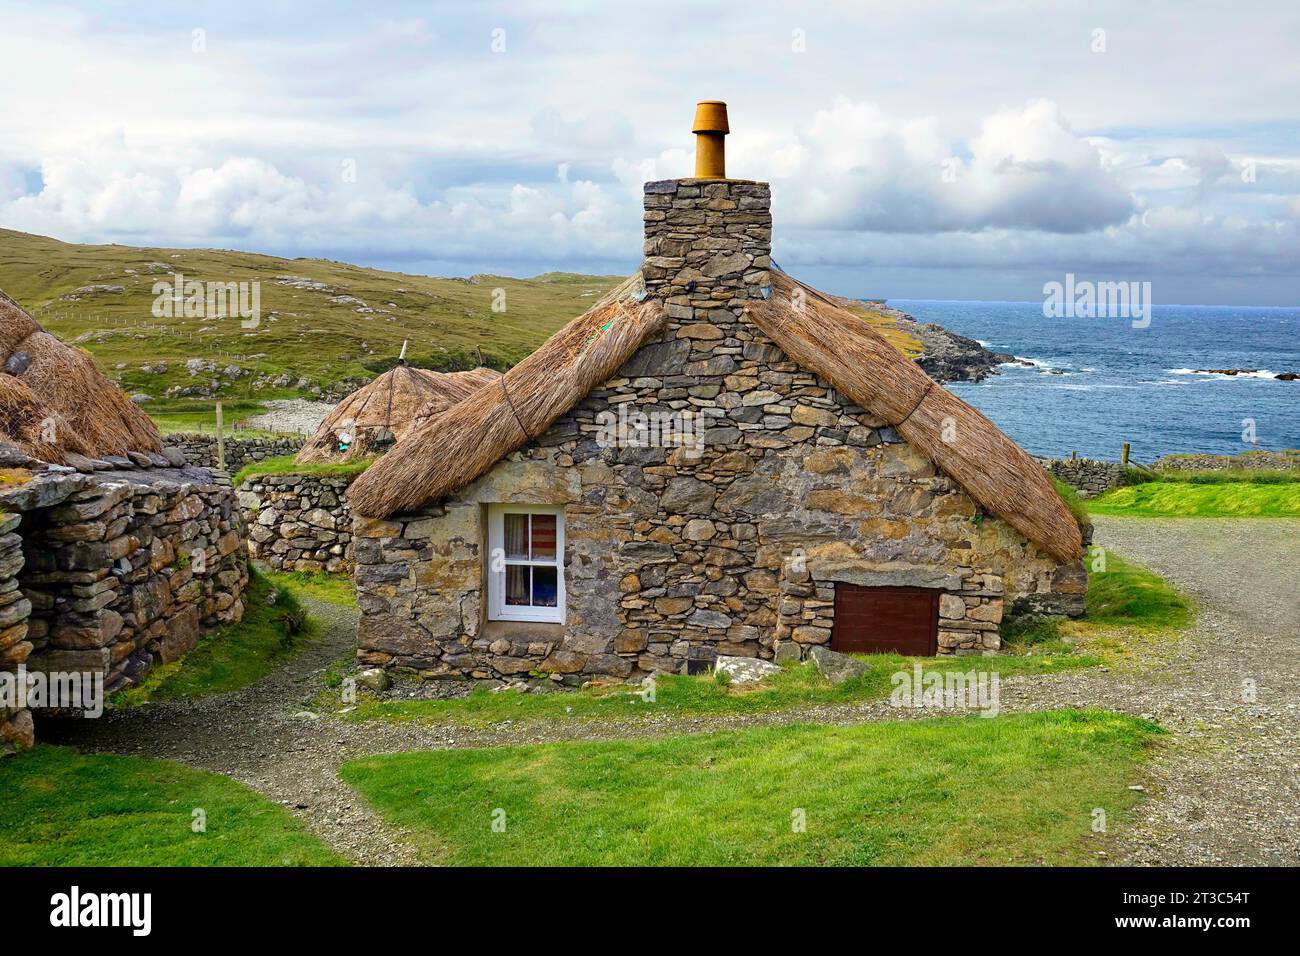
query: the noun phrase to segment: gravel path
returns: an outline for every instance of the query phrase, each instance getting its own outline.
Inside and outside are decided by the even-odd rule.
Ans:
[[[263,402],[269,411],[251,417],[239,422],[242,428],[313,435],[321,423],[334,407],[333,403],[298,399],[270,400]]]
[[[1006,712],[1072,707],[1103,707],[1152,718],[1172,732],[1146,775],[1150,796],[1111,854],[1114,862],[1154,865],[1300,863],[1300,708],[1294,683],[1300,662],[1297,522],[1260,520],[1173,520],[1097,519],[1096,542],[1146,564],[1197,597],[1202,609],[1196,627],[1163,655],[1140,666],[1076,671],[1052,677],[1016,677],[1002,681],[1001,708]],[[187,701],[164,702],[65,726],[66,741],[84,749],[159,756],[230,775],[298,813],[309,829],[349,859],[374,866],[419,863],[410,843],[376,816],[337,776],[337,767],[348,759],[372,753],[569,740],[621,739],[808,722],[839,724],[933,716],[935,711],[896,710],[887,703],[832,705],[757,715],[676,717],[649,712],[643,720],[611,723],[574,720],[470,727],[348,722],[307,710],[328,664],[351,653],[356,634],[356,611],[307,600],[311,613],[325,624],[323,637],[284,666],[244,690]],[[1256,684],[1256,703],[1243,703],[1243,680]]]

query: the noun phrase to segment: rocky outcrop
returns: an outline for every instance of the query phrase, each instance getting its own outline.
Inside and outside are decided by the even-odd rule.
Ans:
[[[1220,368],[1216,369],[1194,369],[1197,374],[1214,374],[1232,377],[1240,375],[1251,375],[1258,374],[1260,370],[1253,368]],[[1284,372],[1272,375],[1275,379],[1285,381],[1294,381],[1300,379],[1300,373],[1292,372]]]
[[[935,323],[919,323],[907,330],[922,343],[925,352],[915,360],[926,373],[940,383],[956,381],[978,382],[997,372],[998,366],[1009,363],[1030,364],[1010,354],[993,352],[974,340],[954,333]]]

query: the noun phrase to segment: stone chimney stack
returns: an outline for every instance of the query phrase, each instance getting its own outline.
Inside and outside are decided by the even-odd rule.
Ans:
[[[767,183],[723,178],[690,178],[646,183],[644,189],[645,257],[642,269],[648,295],[664,298],[671,319],[725,326],[737,326],[745,300],[765,297],[768,292],[771,242],[770,187]],[[722,137],[728,128],[725,104],[704,100],[696,113],[697,140],[712,143],[705,166],[723,170]]]

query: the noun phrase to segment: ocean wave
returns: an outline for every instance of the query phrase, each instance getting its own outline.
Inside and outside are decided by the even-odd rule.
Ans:
[[[1222,379],[1243,379],[1247,378],[1266,379],[1276,379],[1277,372],[1265,369],[1246,372],[1240,372],[1235,375],[1184,368],[1166,369],[1167,374],[1184,375],[1196,375],[1205,376],[1205,380]]]

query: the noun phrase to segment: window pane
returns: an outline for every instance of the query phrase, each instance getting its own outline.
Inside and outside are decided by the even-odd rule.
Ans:
[[[537,565],[533,567],[533,605],[540,607],[556,607],[558,590],[557,585],[557,567],[553,566]]]
[[[508,514],[503,515],[504,521],[504,546],[507,559],[522,559],[527,560],[529,556],[528,523],[529,516],[525,514]]]
[[[530,590],[530,568],[526,565],[507,565],[505,570],[506,580],[506,588],[505,601],[506,605],[526,606],[530,604],[529,594]]]
[[[554,560],[556,556],[556,549],[557,537],[556,532],[557,520],[555,515],[549,514],[532,514],[532,559],[537,560]]]

